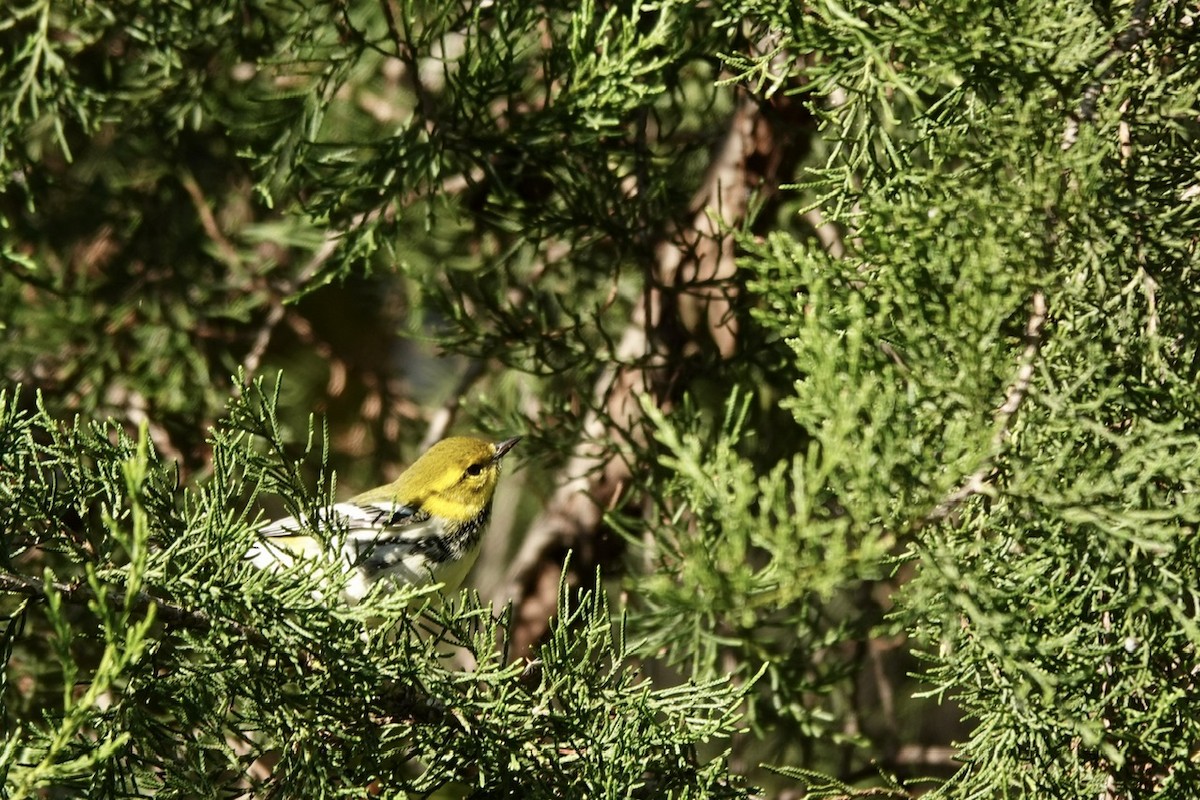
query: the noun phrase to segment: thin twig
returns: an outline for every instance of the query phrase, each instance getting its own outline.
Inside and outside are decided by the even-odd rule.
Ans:
[[[423,452],[444,437],[452,424],[459,408],[463,397],[470,388],[485,372],[485,363],[481,360],[472,360],[461,376],[458,383],[444,404],[432,415],[424,437],[421,442],[419,450]]]
[[[156,452],[179,465],[186,463],[183,453],[174,443],[168,430],[151,415],[148,402],[140,392],[121,383],[111,383],[105,391],[105,402],[114,408],[123,410],[125,420],[135,427],[145,424]]]
[[[184,168],[181,173],[179,179],[192,201],[195,207],[202,227],[219,252],[222,261],[228,266],[235,269],[240,267],[241,259],[236,248],[224,234],[221,230],[203,192],[198,182],[190,170]]]
[[[330,232],[326,236],[322,245],[293,279],[281,283],[273,294],[269,311],[256,333],[254,341],[249,351],[243,360],[243,367],[248,380],[256,373],[266,352],[274,332],[287,313],[286,300],[313,277],[336,251],[340,245],[342,238],[342,232]],[[364,215],[356,221],[355,227],[370,216]]]
[[[1132,12],[1129,25],[1116,37],[1108,50],[1096,60],[1096,66],[1105,65],[1098,76],[1084,88],[1077,111],[1068,116],[1062,139],[1061,149],[1065,151],[1070,149],[1078,139],[1079,128],[1082,123],[1091,122],[1095,116],[1097,104],[1104,89],[1105,83],[1117,69],[1122,54],[1132,51],[1151,32],[1147,19],[1149,8],[1149,0],[1138,0]]]
[[[991,453],[975,471],[954,491],[918,522],[916,529],[943,521],[969,498],[985,491],[990,482],[989,476],[993,471],[995,460],[1007,442],[1016,414],[1026,398],[1036,367],[1036,357],[1042,342],[1042,335],[1047,313],[1045,294],[1040,290],[1036,290],[1031,301],[1031,312],[1023,339],[1025,344],[1016,374],[1006,391],[1004,401],[994,413],[999,424],[992,440]]]
[[[1158,283],[1143,266],[1140,271],[1147,304],[1147,318],[1146,331],[1147,337],[1152,339],[1157,335],[1159,326],[1157,295]]]
[[[425,129],[432,134],[436,129],[436,121],[433,116],[436,100],[422,79],[420,72],[420,65],[413,46],[413,38],[407,14],[401,13],[398,24],[396,15],[392,8],[392,0],[380,0],[380,5],[391,37],[396,47],[395,55],[406,67],[405,71],[412,87],[416,113],[425,120]]]
[[[257,331],[252,344],[242,364],[247,380],[257,372],[275,331],[287,313],[286,300],[315,276],[324,265],[336,252],[347,234],[380,217],[391,218],[394,206],[389,204],[355,216],[345,229],[327,232],[322,244],[293,279],[282,282],[274,291],[270,309]],[[468,188],[473,180],[477,180],[481,172],[473,169],[470,173],[451,176],[442,182],[443,194],[460,192]],[[414,192],[402,202],[406,203],[420,195]]]
[[[819,209],[813,208],[801,214],[802,219],[810,226],[822,247],[833,259],[842,259],[845,254],[845,248],[840,230],[832,223],[826,220]]]

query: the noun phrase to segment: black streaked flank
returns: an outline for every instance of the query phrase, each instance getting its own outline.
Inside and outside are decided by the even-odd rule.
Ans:
[[[477,516],[466,522],[458,525],[448,525],[440,535],[431,533],[418,539],[390,539],[382,536],[374,540],[355,541],[355,564],[371,572],[383,570],[398,564],[410,555],[421,555],[434,563],[439,564],[458,559],[477,545],[490,519],[491,508],[489,503]],[[423,521],[429,517],[427,513],[414,513],[410,506],[397,511],[396,516],[407,510],[407,515],[401,517],[401,522],[413,523]]]

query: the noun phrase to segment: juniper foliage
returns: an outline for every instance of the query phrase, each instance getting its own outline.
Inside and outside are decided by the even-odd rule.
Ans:
[[[1196,235],[1200,215],[1196,11],[1178,2],[619,2],[552,7],[525,2],[19,2],[0,11],[0,364],[6,380],[0,417],[0,638],[6,793],[174,796],[473,793],[477,796],[742,796],[804,786],[816,797],[1189,797],[1195,784],[1198,459]],[[560,614],[526,663],[505,648],[539,605],[391,596],[347,608],[312,564],[280,576],[251,571],[240,559],[262,514],[304,511],[393,474],[440,419],[458,416],[464,430],[527,434],[510,533],[553,506],[560,479],[602,493],[602,523],[570,542],[576,552],[556,598]],[[497,533],[497,563],[520,551],[520,537]]]

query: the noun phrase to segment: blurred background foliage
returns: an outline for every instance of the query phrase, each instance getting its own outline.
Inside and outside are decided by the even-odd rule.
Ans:
[[[1181,2],[585,2],[563,7],[526,2],[19,0],[0,11],[0,467],[4,770],[8,795],[327,796],[350,794],[481,796],[1188,797],[1196,776],[1198,447],[1196,234],[1200,205],[1197,14]],[[388,481],[448,431],[525,436],[472,582],[482,598],[436,612],[443,636],[419,636],[415,615],[387,597],[358,610],[313,601],[318,575],[253,575],[241,561],[254,520]]]

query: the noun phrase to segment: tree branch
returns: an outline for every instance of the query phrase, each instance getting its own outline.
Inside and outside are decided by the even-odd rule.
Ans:
[[[592,402],[573,452],[559,478],[558,488],[541,514],[534,520],[509,571],[506,590],[496,599],[511,599],[514,605],[513,656],[519,657],[544,636],[555,608],[563,559],[569,550],[583,550],[571,566],[577,574],[593,562],[591,551],[606,508],[614,507],[633,480],[630,464],[610,443],[629,438],[641,419],[640,397],[663,394],[666,348],[698,347],[700,337],[708,338],[723,359],[735,353],[738,329],[733,310],[735,260],[733,232],[745,221],[754,191],[775,192],[780,174],[788,171],[797,125],[777,124],[753,98],[742,98],[729,122],[728,129],[692,202],[690,221],[650,246],[655,257],[646,277],[645,302],[636,305],[609,367],[604,370],[592,387]],[[663,329],[682,323],[687,341],[664,342]]]
[[[144,590],[134,596],[131,609],[140,613],[147,612],[151,606],[155,606],[157,616],[169,625],[199,631],[208,631],[214,628],[214,619],[204,612],[186,608],[154,596]],[[29,597],[44,601],[48,596],[45,582],[8,572],[0,572],[0,591]],[[85,605],[99,598],[90,585],[76,581],[67,583],[56,581],[50,583],[51,588],[72,605]],[[228,626],[250,641],[263,644],[267,640],[255,630],[231,620],[221,619],[221,624]]]
[[[257,371],[269,345],[274,332],[287,313],[286,299],[311,279],[336,251],[340,244],[342,232],[328,232],[321,246],[313,255],[294,279],[282,282],[276,289],[270,301],[270,309],[256,332],[252,346],[243,360],[243,366],[247,381],[251,379]],[[371,215],[361,215],[351,227],[356,227],[369,219]]]
[[[1060,146],[1063,151],[1071,150],[1078,138],[1079,128],[1082,123],[1091,122],[1095,115],[1099,98],[1103,91],[1105,83],[1117,69],[1121,55],[1130,52],[1149,34],[1150,28],[1147,19],[1149,11],[1149,0],[1137,0],[1132,12],[1129,25],[1116,37],[1108,50],[1096,60],[1093,71],[1105,64],[1099,75],[1084,88],[1077,111],[1068,115]]]
[[[486,370],[484,361],[476,359],[469,363],[447,400],[431,417],[425,434],[420,444],[419,452],[423,452],[444,437],[452,424],[459,408],[463,397],[473,384],[481,378]]]
[[[197,180],[191,171],[185,167],[181,169],[179,180],[192,201],[203,229],[216,248],[222,261],[231,269],[238,269],[241,264],[241,259],[236,248],[221,230],[203,192]]]
[[[1007,388],[1004,401],[995,413],[999,425],[993,437],[991,454],[983,462],[960,486],[917,522],[914,531],[945,520],[969,498],[985,491],[990,482],[989,476],[993,469],[996,458],[1008,439],[1015,416],[1026,398],[1036,366],[1036,358],[1042,342],[1042,335],[1047,313],[1045,294],[1038,289],[1032,296],[1030,314],[1023,339],[1025,344],[1014,379]]]

